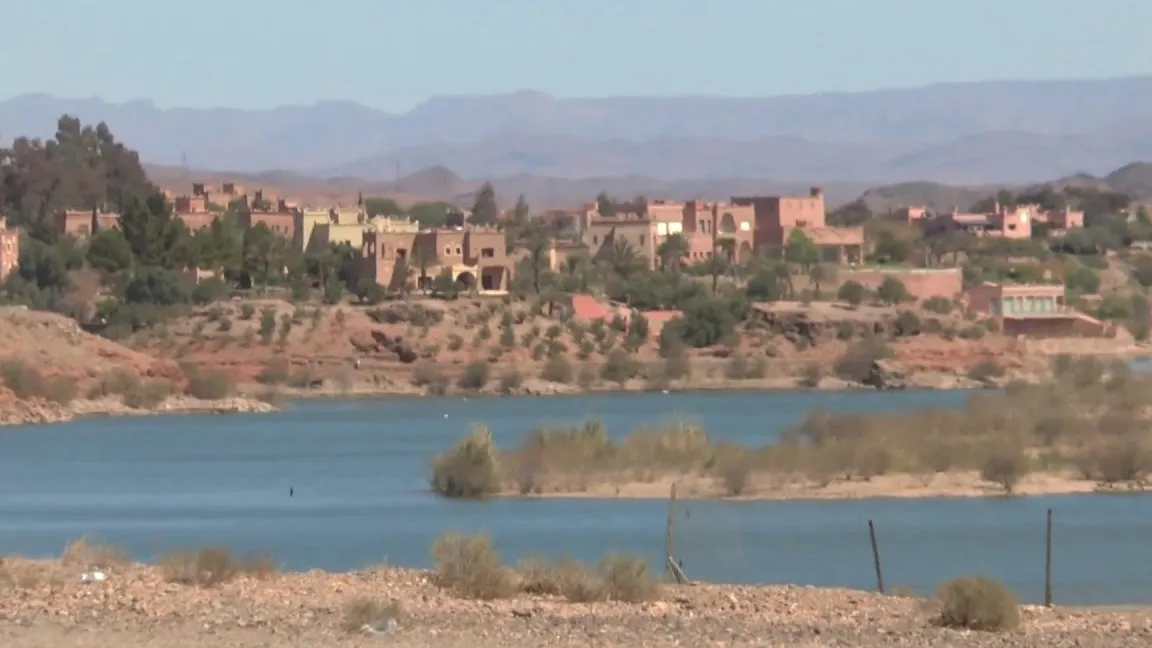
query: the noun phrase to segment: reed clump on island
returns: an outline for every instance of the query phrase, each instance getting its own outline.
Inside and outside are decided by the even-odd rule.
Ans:
[[[511,449],[497,449],[487,429],[479,425],[457,444],[433,459],[431,485],[436,493],[453,498],[481,498],[503,495],[570,495],[644,497],[666,496],[671,482],[678,482],[685,496],[804,497],[839,497],[1082,492],[1110,488],[1141,488],[1152,467],[1152,437],[1149,433],[1152,377],[1133,373],[1125,362],[1105,364],[1093,358],[1057,358],[1052,381],[1040,385],[1012,384],[1002,391],[974,393],[961,409],[931,408],[894,413],[841,414],[813,411],[800,423],[782,432],[779,442],[756,447],[715,440],[698,424],[685,420],[637,430],[615,440],[596,419],[572,427],[540,427]]]

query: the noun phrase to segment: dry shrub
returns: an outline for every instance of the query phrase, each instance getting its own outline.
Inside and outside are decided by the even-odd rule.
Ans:
[[[1019,624],[1020,618],[1017,600],[1013,592],[1002,583],[980,576],[962,577],[943,584],[938,588],[937,596],[940,607],[938,622],[942,625],[948,627],[982,631],[997,631],[1015,629]]]
[[[288,381],[291,373],[291,365],[287,359],[280,357],[271,360],[264,366],[256,377],[257,382],[264,385],[282,385]]]
[[[127,391],[123,392],[122,399],[123,404],[134,409],[152,409],[164,402],[174,392],[174,385],[166,379],[151,379],[137,383]]]
[[[58,585],[64,581],[61,570],[52,561],[28,560],[17,558],[0,558],[0,591],[11,588],[24,590],[39,588],[45,584]],[[69,574],[73,579],[76,574]]]
[[[439,586],[465,598],[492,600],[509,596],[515,591],[515,585],[509,571],[501,565],[498,554],[489,536],[485,534],[465,535],[449,531],[437,538],[430,552],[436,567],[436,581]]]
[[[520,590],[526,593],[535,595],[560,596],[568,598],[586,596],[591,590],[598,589],[598,585],[581,562],[568,557],[562,557],[550,562],[540,557],[531,557],[521,561],[517,569]]]
[[[46,391],[46,381],[37,369],[29,365],[22,360],[15,358],[9,358],[0,361],[0,379],[18,398],[29,399],[43,397]]]
[[[235,383],[229,375],[221,371],[212,370],[203,372],[199,371],[193,372],[189,377],[186,393],[195,398],[205,400],[220,400],[232,396],[235,392]]]
[[[604,558],[598,566],[598,573],[604,585],[608,600],[627,602],[640,602],[654,600],[659,595],[659,583],[651,574],[648,561],[642,558],[620,554],[613,554]]]
[[[1000,447],[994,448],[985,459],[981,468],[981,478],[999,485],[1007,494],[1011,494],[1022,477],[1027,474],[1029,467],[1028,460],[1023,447],[1009,444]]]
[[[519,577],[519,589],[527,594],[554,596],[560,596],[571,602],[585,603],[611,600],[623,602],[641,602],[653,600],[659,595],[659,582],[651,575],[648,561],[642,558],[620,554],[606,556],[592,571],[582,563],[567,557],[548,562],[540,558],[531,558],[522,562],[517,570]]]
[[[834,363],[833,370],[836,375],[845,380],[862,383],[867,381],[872,373],[875,361],[891,357],[892,351],[882,340],[869,338],[852,344],[838,360]]]
[[[61,561],[66,566],[79,568],[83,570],[98,569],[107,569],[125,564],[130,560],[129,553],[125,549],[83,537],[67,543]]]
[[[122,368],[117,368],[102,373],[97,382],[89,391],[88,398],[93,399],[111,396],[122,396],[138,388],[140,384],[140,378],[134,373]]]
[[[470,499],[483,498],[498,493],[501,487],[500,470],[497,452],[488,429],[477,425],[474,429],[450,449],[436,456],[432,462],[431,488],[435,493],[451,498],[466,498]]]
[[[250,558],[240,558],[233,556],[228,548],[220,546],[210,546],[194,550],[176,550],[157,557],[157,562],[166,580],[170,582],[206,587],[210,587],[227,581],[241,574],[247,574],[259,577],[268,577],[277,571],[275,560],[265,554],[258,554]]]
[[[395,600],[385,601],[367,598],[358,598],[348,602],[344,607],[343,612],[342,628],[348,632],[357,632],[362,630],[366,627],[379,630],[385,628],[392,621],[398,622],[404,614],[399,602]]]

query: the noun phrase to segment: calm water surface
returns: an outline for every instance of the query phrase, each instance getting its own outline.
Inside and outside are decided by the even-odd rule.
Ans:
[[[619,395],[563,398],[471,399],[450,398],[385,401],[303,402],[280,414],[87,420],[71,424],[0,429],[0,551],[36,555],[57,554],[68,540],[86,534],[129,547],[142,560],[172,548],[222,543],[240,552],[271,552],[289,569],[350,569],[378,562],[427,567],[431,540],[447,529],[491,532],[507,561],[529,554],[566,555],[592,560],[614,550],[660,557],[667,505],[659,501],[578,500],[453,502],[431,497],[426,488],[428,457],[455,441],[474,421],[488,424],[501,444],[512,445],[536,424],[600,416],[614,435],[677,415],[699,418],[715,437],[764,444],[815,406],[858,413],[964,403],[965,392],[827,393]],[[888,585],[912,585],[923,591],[956,574],[982,572],[1004,579],[1030,601],[1041,598],[1045,509],[1055,509],[1054,573],[1057,601],[1082,604],[1152,603],[1152,497],[1121,496],[1008,499],[875,500],[838,502],[683,502],[678,521],[677,552],[690,576],[702,580],[872,587],[873,575],[865,521],[876,520]]]

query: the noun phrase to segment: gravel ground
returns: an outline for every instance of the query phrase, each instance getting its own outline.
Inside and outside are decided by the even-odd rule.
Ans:
[[[998,634],[955,631],[932,626],[932,602],[853,591],[786,586],[724,586],[704,585],[665,587],[660,601],[642,604],[603,603],[575,604],[539,596],[483,603],[454,598],[430,584],[427,572],[388,569],[342,574],[315,573],[281,574],[262,579],[244,576],[209,589],[164,582],[155,568],[139,566],[114,568],[103,583],[79,583],[77,572],[56,562],[14,564],[10,558],[4,569],[19,576],[0,584],[0,646],[7,648],[75,647],[160,648],[335,646],[389,645],[410,648],[566,647],[775,646],[794,648],[836,646],[1103,648],[1152,645],[1152,610],[1135,608],[1106,612],[1025,606],[1020,630]],[[344,629],[346,605],[361,598],[399,601],[403,611],[393,636],[373,636]]]

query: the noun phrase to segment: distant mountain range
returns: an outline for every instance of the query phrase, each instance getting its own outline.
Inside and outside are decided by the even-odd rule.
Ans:
[[[56,116],[70,112],[87,122],[106,120],[116,134],[152,164],[252,173],[277,169],[314,177],[344,176],[379,182],[439,165],[466,179],[529,178],[538,191],[569,194],[574,181],[593,189],[606,183],[595,178],[629,178],[629,186],[648,193],[720,180],[757,186],[848,183],[869,186],[914,180],[965,184],[1030,182],[1082,173],[1102,175],[1133,160],[1152,159],[1152,76],[1105,80],[947,84],[913,89],[748,99],[705,97],[562,99],[539,93],[434,98],[404,114],[392,114],[348,102],[329,102],[259,111],[227,109],[160,109],[145,100],[116,105],[96,99],[66,99],[34,94],[0,102],[0,136],[52,134]]]
[[[254,174],[190,171],[179,167],[147,166],[151,178],[163,187],[179,192],[188,191],[193,180],[215,184],[236,180],[246,187],[261,187],[275,195],[292,197],[311,205],[350,204],[360,195],[390,197],[405,205],[418,201],[439,200],[469,208],[482,181],[462,179],[445,167],[433,167],[405,176],[398,181],[366,181],[349,177],[322,179],[289,172],[266,172]],[[618,197],[646,196],[673,199],[726,199],[735,195],[767,194],[804,195],[810,186],[802,183],[782,183],[769,180],[731,179],[664,181],[638,176],[579,179],[563,179],[521,175],[494,179],[493,184],[501,204],[509,207],[518,195],[524,195],[533,208],[570,207],[592,200],[601,190]],[[966,208],[1002,188],[1023,189],[1039,183],[997,183],[978,185],[956,185],[927,181],[913,181],[879,186],[866,183],[836,182],[822,183],[829,206],[834,207],[859,199],[876,213],[908,205],[923,205],[939,209]],[[1058,187],[1074,186],[1121,192],[1143,201],[1152,200],[1152,163],[1131,163],[1101,177],[1081,174],[1043,181]]]

